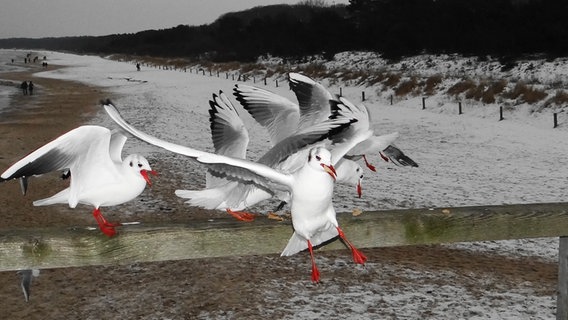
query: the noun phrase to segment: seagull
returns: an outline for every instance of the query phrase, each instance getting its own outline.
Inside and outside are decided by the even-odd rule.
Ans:
[[[289,83],[298,101],[298,104],[272,92],[258,87],[240,84],[235,85],[233,92],[239,102],[260,124],[268,129],[274,144],[296,128],[304,128],[325,119],[330,113],[330,101],[337,100],[328,90],[319,83],[304,75],[297,73],[289,73]],[[397,132],[379,136],[373,135],[345,155],[345,159],[356,160],[363,159],[367,167],[375,173],[376,169],[367,159],[366,154],[378,153],[384,161],[392,161],[395,165],[416,167],[419,166],[392,143],[400,135]]]
[[[237,219],[244,221],[253,221],[256,216],[242,210],[259,202],[274,197],[272,193],[253,185],[240,183],[216,176],[208,171],[206,177],[206,189],[200,190],[175,190],[176,195],[182,198],[188,199],[187,203],[209,209],[225,210]],[[210,124],[214,150],[216,154],[245,159],[249,140],[249,133],[236,109],[224,93],[220,91],[218,95],[214,93],[210,105]],[[361,197],[361,180],[363,179],[362,168],[355,162],[347,159],[336,166],[337,174],[337,183],[347,183],[356,185],[357,193]],[[280,162],[264,156],[260,161],[265,164],[272,163],[283,170],[290,166],[286,159],[297,161],[303,159],[296,157],[289,157]],[[305,142],[318,142],[322,134],[318,131]],[[283,139],[277,143],[278,148],[288,148],[288,143],[281,143]],[[298,133],[299,138],[304,133],[308,133],[314,130],[313,127]],[[287,141],[291,142],[295,141],[292,133]],[[277,155],[282,153],[273,151],[268,154]],[[287,193],[282,196],[287,200]]]
[[[110,238],[116,233],[115,227],[121,223],[110,223],[105,219],[100,210],[100,206],[113,206],[127,202],[137,197],[144,189],[146,184],[151,185],[148,174],[157,174],[151,168],[148,162],[143,156],[135,154],[129,155],[122,161],[121,152],[127,137],[119,132],[112,132],[104,127],[92,125],[84,125],[70,131],[34,151],[11,166],[0,175],[0,182],[15,179],[20,179],[23,193],[27,191],[27,181],[29,177],[41,175],[53,171],[66,171],[65,175],[70,175],[70,183],[69,187],[48,198],[34,201],[32,205],[37,206],[68,203],[69,207],[74,208],[79,204],[85,204],[94,206],[93,215],[98,223],[100,230]]]
[[[320,274],[314,258],[313,247],[338,236],[350,249],[355,263],[364,264],[367,258],[348,240],[338,224],[332,198],[335,181],[337,177],[332,158],[341,159],[342,155],[353,146],[367,138],[370,133],[355,135],[356,138],[334,148],[335,154],[322,146],[311,147],[300,168],[291,172],[284,172],[262,163],[202,151],[168,142],[139,131],[124,120],[111,102],[107,101],[104,107],[109,116],[122,128],[136,137],[146,142],[173,152],[187,156],[207,166],[210,170],[247,183],[253,183],[268,190],[276,190],[290,193],[290,201],[292,221],[294,232],[287,245],[282,252],[282,256],[288,256],[307,249],[310,254],[312,265],[311,280],[316,283],[320,281]],[[342,106],[338,106],[340,111],[344,110]]]
[[[335,99],[327,90],[317,83],[312,81],[314,85],[313,95],[311,100],[300,105],[296,104],[289,100],[268,90],[263,89],[253,86],[236,84],[233,90],[233,94],[243,107],[260,125],[266,128],[270,136],[272,145],[276,145],[281,141],[297,132],[324,121],[331,116],[331,106],[330,101]],[[359,198],[362,196],[362,187],[363,171],[361,167],[352,160],[344,158],[340,160],[336,166],[338,174],[337,184],[354,184]],[[279,208],[283,206],[282,203]]]

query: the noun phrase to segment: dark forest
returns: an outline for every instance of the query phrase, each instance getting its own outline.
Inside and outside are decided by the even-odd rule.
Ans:
[[[224,14],[211,24],[198,26],[180,25],[167,29],[142,31],[132,34],[31,39],[25,38],[0,39],[0,48],[41,49],[90,54],[122,54],[163,57],[178,57],[216,61],[252,61],[262,55],[268,55],[293,58],[316,54],[332,57],[335,53],[354,50],[379,52],[391,60],[422,53],[456,53],[465,55],[506,57],[513,58],[531,55],[550,57],[566,56],[568,52],[568,2],[556,0],[547,1],[542,0],[350,0],[350,4],[333,6],[315,5],[316,1],[295,5],[277,5],[258,7],[249,10]]]

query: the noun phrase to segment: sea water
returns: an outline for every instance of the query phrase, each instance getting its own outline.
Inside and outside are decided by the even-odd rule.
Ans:
[[[24,58],[26,57],[26,52],[18,50],[0,50],[0,112],[6,110],[10,105],[10,101],[13,96],[20,93],[19,88],[17,84],[12,83],[12,81],[2,81],[2,73],[7,72],[21,71],[25,70]]]

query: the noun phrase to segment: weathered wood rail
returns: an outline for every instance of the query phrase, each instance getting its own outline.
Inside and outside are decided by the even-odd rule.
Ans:
[[[109,239],[97,229],[78,228],[0,229],[0,271],[40,268],[51,268],[129,264],[137,262],[163,261],[211,257],[255,255],[279,253],[285,246],[292,232],[291,223],[262,219],[249,223],[243,223],[228,218],[203,221],[192,220],[185,223],[123,226],[117,236]],[[426,244],[548,237],[560,237],[559,286],[557,319],[568,319],[568,237],[568,203],[544,203],[515,205],[393,210],[366,212],[356,217],[346,213],[337,215],[339,222],[351,241],[361,248]],[[338,240],[323,246],[323,251],[344,248]]]
[[[0,271],[17,270],[24,268],[50,268],[125,264],[143,262],[229,256],[279,253],[285,246],[292,232],[291,223],[262,219],[247,224],[228,218],[173,224],[132,225],[121,227],[118,236],[109,239],[97,229],[83,227],[0,230]],[[412,209],[365,212],[356,218],[347,213],[338,215],[339,222],[351,241],[361,248],[376,247],[528,238],[568,236],[568,203],[551,203],[547,204],[535,204],[426,209]],[[325,250],[343,248],[338,240],[321,248]]]

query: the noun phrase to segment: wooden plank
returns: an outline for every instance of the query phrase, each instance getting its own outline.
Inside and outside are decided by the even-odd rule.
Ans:
[[[142,262],[188,259],[212,257],[275,254],[282,251],[293,231],[290,222],[283,223],[261,218],[251,224],[228,219],[220,219],[212,221],[189,221],[185,224],[139,225],[121,227],[118,236],[109,239],[97,230],[88,230],[84,228],[59,228],[0,230],[0,271],[36,268],[50,268],[126,264]],[[349,239],[360,248],[391,246],[529,238],[540,237],[556,237],[568,235],[568,203],[539,204],[396,210],[366,212],[356,217],[346,213],[337,215],[339,222]],[[325,251],[345,248],[338,240],[323,247]]]
[[[557,309],[556,320],[564,320],[568,319],[568,237],[560,237],[559,246],[559,262],[558,285],[557,305]]]

